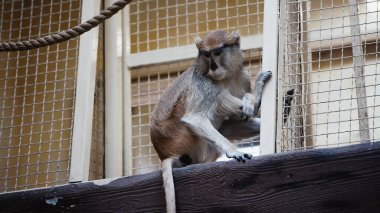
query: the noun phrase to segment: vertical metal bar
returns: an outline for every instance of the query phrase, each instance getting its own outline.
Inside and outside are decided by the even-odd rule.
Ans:
[[[278,71],[277,73],[278,65],[278,22],[279,0],[264,0],[264,20],[263,37],[266,39],[263,39],[263,51],[262,70],[265,71],[270,70],[273,74],[272,78],[267,83],[263,92],[262,104],[261,111],[261,117],[266,119],[261,119],[261,130],[262,134],[260,136],[260,154],[270,154],[275,153],[276,125],[276,114],[277,106],[276,102],[277,92],[277,79]]]
[[[110,19],[105,21],[105,39],[104,37],[105,45],[105,177],[108,178],[118,177],[122,176],[123,170],[123,118],[123,109],[122,66],[122,26],[121,13],[117,13]],[[106,0],[104,4],[110,5],[117,0]]]
[[[74,121],[71,162],[70,169],[69,182],[74,182],[87,181],[89,174],[90,155],[91,137],[92,133],[93,111],[95,84],[98,42],[98,28],[95,28],[80,37],[78,69]],[[98,14],[100,11],[100,6],[101,0],[82,0],[82,13],[81,20],[87,20]]]
[[[369,130],[368,115],[367,106],[365,76],[364,70],[363,53],[361,40],[360,25],[358,11],[357,0],[349,0],[350,23],[352,39],[353,68],[355,76],[355,83],[357,100],[358,114],[359,121],[360,139],[363,142],[369,142],[370,137]]]
[[[124,132],[123,138],[124,142],[123,143],[123,175],[128,176],[133,175],[132,164],[132,100],[131,96],[132,92],[131,78],[131,74],[127,64],[127,59],[131,52],[130,29],[130,8],[128,4],[123,10],[122,13],[123,18],[122,21],[123,33],[122,31],[123,39],[123,134]]]

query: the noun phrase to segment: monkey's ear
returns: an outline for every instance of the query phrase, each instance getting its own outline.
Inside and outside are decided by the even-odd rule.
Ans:
[[[203,43],[202,39],[198,36],[196,36],[194,40],[195,43],[199,51],[202,47],[204,45],[201,43]]]
[[[231,33],[231,37],[234,42],[235,43],[240,46],[240,34],[236,31]]]

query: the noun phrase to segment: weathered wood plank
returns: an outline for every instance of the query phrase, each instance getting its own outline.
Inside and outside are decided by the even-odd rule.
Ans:
[[[358,2],[355,0],[349,0],[349,4],[350,24],[352,39],[352,45],[353,65],[355,81],[357,102],[358,116],[359,120],[360,140],[364,142],[370,142],[370,136],[368,116],[367,97],[366,91],[365,74],[365,70],[364,68],[365,64],[363,58],[364,54],[363,53],[361,37],[359,15],[358,6]]]
[[[240,163],[233,161],[194,165],[174,170],[178,212],[327,212],[380,212],[380,142],[337,148],[300,151],[257,157],[244,163]],[[101,185],[92,182],[68,185],[57,187],[4,194],[0,195],[0,211],[5,212],[163,212],[164,206],[164,196],[161,177],[159,171],[149,174],[116,179],[107,184]]]

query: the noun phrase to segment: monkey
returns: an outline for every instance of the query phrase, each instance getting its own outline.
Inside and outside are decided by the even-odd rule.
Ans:
[[[249,73],[243,68],[243,54],[240,48],[240,35],[236,32],[229,34],[220,30],[208,32],[204,39],[196,38],[195,43],[198,50],[198,55],[193,65],[179,76],[162,94],[151,115],[150,130],[151,141],[161,161],[161,165],[167,212],[172,213],[176,211],[174,182],[172,172],[172,167],[180,167],[188,165],[215,161],[223,153],[229,158],[233,158],[239,161],[243,161],[253,158],[251,154],[241,152],[225,137],[218,131],[225,120],[244,122],[255,126],[247,129],[257,129],[258,122],[252,119],[257,113],[260,106],[264,84],[272,75],[271,71],[260,72],[257,76],[254,95],[251,90]]]

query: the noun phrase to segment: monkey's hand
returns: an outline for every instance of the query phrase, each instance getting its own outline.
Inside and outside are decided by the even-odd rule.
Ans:
[[[247,93],[243,96],[242,101],[242,106],[240,108],[242,112],[241,117],[245,119],[245,121],[249,121],[247,120],[252,117],[254,112],[254,97],[249,93]]]
[[[257,116],[259,109],[261,105],[262,95],[265,83],[271,78],[272,74],[272,72],[270,71],[266,71],[264,72],[260,72],[256,80],[255,91],[255,100],[254,107],[253,116]]]
[[[250,154],[237,151],[232,151],[234,152],[227,152],[226,155],[228,158],[233,158],[240,162],[240,161],[245,162],[246,159],[251,159],[252,157],[252,155]]]

